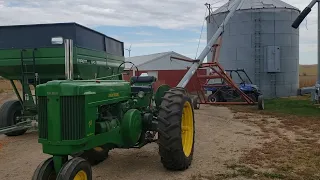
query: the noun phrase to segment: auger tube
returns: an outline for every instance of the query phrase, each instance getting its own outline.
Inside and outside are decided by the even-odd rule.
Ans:
[[[212,47],[215,43],[219,37],[224,31],[224,27],[228,22],[230,19],[234,14],[236,10],[243,0],[234,0],[234,3],[228,14],[225,19],[221,24],[216,32],[208,43],[207,45],[197,59],[198,61],[193,63],[193,64],[185,75],[182,79],[177,86],[178,87],[180,87],[185,88],[188,83],[198,68],[210,51]]]

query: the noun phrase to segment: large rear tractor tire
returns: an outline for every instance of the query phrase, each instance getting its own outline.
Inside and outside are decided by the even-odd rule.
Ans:
[[[32,180],[56,180],[57,175],[56,174],[54,167],[53,157],[52,159],[52,157],[44,161],[40,164],[38,166],[33,175]]]
[[[194,147],[195,131],[194,112],[192,106],[192,102],[190,98],[187,94],[184,89],[178,88],[174,88],[165,93],[164,97],[159,110],[158,121],[159,145],[159,153],[161,157],[161,161],[164,167],[169,170],[179,171],[187,169],[191,164],[193,157]]]
[[[17,124],[16,117],[21,116],[22,107],[19,101],[17,100],[10,100],[12,101],[8,101],[3,104],[0,109],[0,128],[11,126]],[[7,133],[4,135],[11,136],[17,136],[22,135],[28,130],[27,128],[25,129],[19,130],[8,133]]]
[[[108,158],[109,149],[102,147],[97,147],[86,151],[82,152],[78,154],[72,155],[72,157],[80,157],[86,160],[93,166],[98,164],[102,162]]]
[[[74,179],[81,180],[92,180],[92,172],[91,165],[87,161],[82,158],[78,157],[71,159],[64,164],[60,170],[58,174],[57,180],[70,180]]]

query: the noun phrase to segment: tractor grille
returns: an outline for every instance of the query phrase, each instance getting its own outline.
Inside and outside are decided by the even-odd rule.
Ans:
[[[76,140],[81,139],[85,137],[85,97],[83,96],[63,96],[59,98],[61,99],[60,100],[61,126],[62,140]]]
[[[39,97],[38,100],[38,118],[39,134],[39,138],[46,139],[48,138],[48,126],[47,109],[47,97]]]

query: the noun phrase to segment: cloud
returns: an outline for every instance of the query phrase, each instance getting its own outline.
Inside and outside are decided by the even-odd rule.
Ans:
[[[129,34],[133,34],[141,36],[152,36],[153,34],[154,33],[144,31],[141,31],[137,32],[133,32]]]
[[[82,0],[0,0],[0,8],[1,12],[0,21],[0,25],[31,24],[66,22],[76,22],[92,28],[104,26],[139,27],[154,27],[164,29],[182,29],[196,33],[200,33],[202,25],[204,21],[204,15],[206,8],[204,5],[207,2],[213,4],[214,10],[229,0],[161,0],[163,1],[153,0],[125,1],[117,0],[93,0],[95,1]],[[308,25],[306,30],[306,20],[300,25],[300,51],[303,52],[317,53],[315,48],[317,41],[317,7],[315,6],[307,18]],[[138,41],[134,41],[133,46],[140,47],[154,47],[177,46],[181,44],[177,43],[173,43],[167,40],[162,40],[163,42],[153,42],[156,37],[152,32],[142,30],[133,33],[140,36],[149,36],[152,42]],[[294,0],[282,0],[302,10],[308,5],[310,1]],[[205,43],[206,38],[202,38],[200,43]],[[198,40],[190,39],[197,44]],[[206,35],[205,27],[202,35]],[[173,42],[176,40],[172,39]]]
[[[203,19],[203,13],[205,9],[204,4],[206,0],[165,0],[161,1],[153,0],[126,1],[112,0],[97,0],[93,1],[81,0],[49,0],[45,1],[39,0],[4,0],[1,4],[1,10],[0,25],[22,24],[39,23],[72,22],[77,22],[90,27],[106,25],[115,26],[151,26],[166,29],[181,29],[191,27],[198,27]]]
[[[175,46],[179,46],[183,44],[175,43],[170,43],[154,42],[145,42],[143,43],[129,43],[127,44],[132,44],[132,48],[137,47],[162,47]]]

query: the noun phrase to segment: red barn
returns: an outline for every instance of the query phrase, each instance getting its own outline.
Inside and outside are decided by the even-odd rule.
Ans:
[[[126,71],[130,71],[130,75],[124,75],[124,79],[127,80],[134,74],[135,76],[140,75],[145,72],[147,75],[156,77],[158,80],[156,86],[163,84],[167,84],[172,87],[176,86],[180,81],[183,77],[191,65],[191,63],[174,59],[171,59],[171,57],[177,57],[192,60],[192,59],[172,51],[170,52],[166,52],[147,55],[142,56],[138,56],[126,58],[126,61],[129,61],[135,64],[138,68],[138,72],[132,65],[133,64],[126,63],[125,68]],[[197,80],[196,75],[194,75],[187,85],[186,89],[190,92],[194,92],[199,89],[200,89],[199,84]],[[205,74],[205,70],[202,70],[197,73]]]

